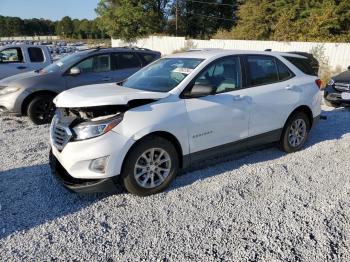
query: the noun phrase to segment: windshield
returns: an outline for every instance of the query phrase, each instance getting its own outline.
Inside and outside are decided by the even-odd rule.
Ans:
[[[184,80],[204,59],[186,58],[165,58],[159,60],[139,71],[126,80],[123,84],[124,87],[126,87],[148,91],[161,92],[167,92],[171,90]]]
[[[47,66],[40,71],[43,73],[49,73],[63,71],[67,70],[68,68],[72,66],[76,63],[80,61],[83,57],[85,57],[84,53],[73,53],[75,54],[68,55],[51,64]]]

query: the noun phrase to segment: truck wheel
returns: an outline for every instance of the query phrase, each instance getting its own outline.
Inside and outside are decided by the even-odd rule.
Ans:
[[[283,130],[280,142],[281,149],[286,152],[290,153],[298,151],[302,148],[306,141],[311,127],[309,117],[303,112],[298,112],[289,118]]]
[[[54,115],[55,111],[55,107],[53,102],[53,98],[55,98],[51,95],[36,95],[30,102],[27,109],[27,114],[29,118],[34,124],[38,125],[50,123],[50,122]]]
[[[121,175],[121,179],[126,190],[131,193],[140,196],[146,196],[158,193],[164,190],[171,182],[175,177],[178,171],[179,161],[177,152],[174,146],[166,139],[159,137],[148,137],[141,141],[133,148],[131,150],[125,160],[123,170]]]

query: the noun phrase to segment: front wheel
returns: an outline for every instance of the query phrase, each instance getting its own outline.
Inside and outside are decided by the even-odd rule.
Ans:
[[[298,151],[302,148],[306,141],[311,127],[309,118],[306,114],[302,112],[298,112],[291,117],[287,122],[283,130],[280,143],[281,145],[281,149],[286,152],[290,153]]]
[[[125,162],[121,176],[123,184],[127,191],[136,195],[142,196],[146,196],[158,193],[164,190],[171,182],[175,177],[178,171],[179,161],[177,152],[174,146],[166,139],[159,137],[148,137],[138,143],[129,153],[125,160]]]
[[[55,112],[55,106],[53,102],[53,96],[47,95],[36,95],[30,102],[27,109],[27,114],[29,118],[34,124],[38,125],[50,123],[51,120]]]

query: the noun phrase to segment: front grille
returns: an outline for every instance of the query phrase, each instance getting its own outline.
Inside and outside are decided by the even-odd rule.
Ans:
[[[335,83],[334,86],[334,88],[340,91],[350,91],[350,84],[344,83]]]
[[[63,149],[70,140],[72,137],[72,133],[69,128],[58,124],[54,124],[51,131],[52,140],[55,147],[60,151],[64,150]]]

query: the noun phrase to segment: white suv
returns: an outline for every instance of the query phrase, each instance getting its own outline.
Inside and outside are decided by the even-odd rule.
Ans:
[[[66,187],[77,192],[112,191],[117,183],[122,183],[129,192],[143,196],[160,192],[168,186],[181,168],[185,168],[194,162],[212,156],[227,154],[263,143],[280,142],[281,148],[288,153],[300,150],[305,143],[311,128],[320,115],[320,81],[315,77],[304,73],[285,58],[293,57],[304,58],[297,55],[284,53],[219,50],[196,51],[172,55],[156,61],[138,72],[120,84],[104,84],[79,87],[63,92],[54,99],[57,111],[51,125],[51,137],[52,151],[50,161],[53,172]]]

